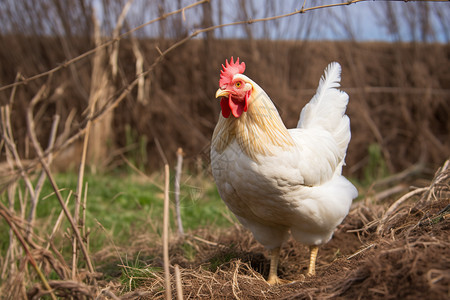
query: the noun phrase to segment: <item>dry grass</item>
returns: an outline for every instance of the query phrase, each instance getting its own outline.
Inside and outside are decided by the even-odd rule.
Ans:
[[[450,213],[449,209],[450,181],[449,160],[445,165],[439,170],[430,185],[397,207],[395,212],[386,214],[389,210],[377,208],[377,204],[364,205],[357,203],[336,233],[332,241],[319,251],[318,272],[317,277],[298,280],[306,270],[307,258],[307,248],[289,240],[283,249],[280,269],[281,277],[293,281],[289,284],[273,287],[268,285],[263,278],[267,276],[269,262],[262,247],[254,241],[250,234],[238,227],[231,231],[223,232],[199,231],[192,233],[182,241],[173,241],[171,249],[171,262],[180,266],[183,294],[186,299],[295,299],[311,298],[335,299],[340,297],[358,299],[414,299],[428,297],[435,299],[443,299],[448,298],[450,278],[448,271],[450,265],[447,250],[450,245],[448,234]],[[142,286],[133,291],[121,295],[122,299],[162,299],[164,282],[160,272],[153,277],[144,279]],[[182,249],[186,243],[195,248],[196,254],[194,259],[189,261]],[[160,266],[159,257],[147,262],[149,266]],[[176,282],[172,266],[171,288],[176,291]],[[385,217],[380,218],[378,211],[384,211]],[[148,249],[152,253],[160,253],[157,249]],[[377,233],[377,228],[384,228]]]
[[[357,202],[349,215],[338,229],[333,240],[319,251],[317,277],[303,279],[300,275],[305,272],[308,259],[307,248],[290,239],[283,248],[279,276],[293,282],[282,286],[269,286],[264,279],[268,276],[269,261],[263,248],[252,238],[251,234],[238,225],[230,230],[215,230],[207,229],[188,232],[185,238],[173,237],[170,248],[170,283],[173,291],[181,291],[185,299],[299,299],[310,298],[333,299],[339,298],[366,299],[414,299],[421,298],[444,299],[448,297],[450,284],[448,250],[450,243],[448,232],[449,228],[450,162],[448,161],[437,171],[433,180],[418,193],[397,205],[399,198],[393,197],[384,204]],[[149,248],[149,239],[136,239],[134,244],[125,250],[129,253],[133,250],[141,256],[144,265],[133,266],[120,263],[127,271],[124,279],[104,280],[101,274],[97,275],[97,284],[87,284],[68,280],[48,282],[58,296],[91,297],[122,299],[164,299],[165,287],[162,254],[162,243]],[[49,254],[34,252],[35,261],[46,262],[45,272],[52,268],[64,269]],[[26,290],[29,297],[47,294],[45,290],[39,283]],[[100,264],[102,259],[109,260],[115,256],[113,249],[105,249],[96,259]],[[178,267],[180,271],[178,286],[176,271]],[[9,291],[19,291],[18,287]]]

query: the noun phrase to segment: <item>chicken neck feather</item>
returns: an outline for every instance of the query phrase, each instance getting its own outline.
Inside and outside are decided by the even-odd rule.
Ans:
[[[294,142],[288,131],[282,121],[275,106],[268,96],[259,86],[244,75],[239,75],[245,78],[246,81],[251,83],[253,87],[253,92],[249,102],[248,111],[244,113],[238,118],[233,117],[225,118],[221,115],[213,135],[212,145],[218,153],[222,153],[235,139],[243,152],[249,157],[257,162],[257,155],[273,155],[274,146],[280,148],[285,149],[294,146]]]

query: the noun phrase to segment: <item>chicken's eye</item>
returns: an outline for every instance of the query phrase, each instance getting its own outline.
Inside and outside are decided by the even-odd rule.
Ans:
[[[240,88],[242,86],[242,82],[239,81],[235,83],[235,87]]]

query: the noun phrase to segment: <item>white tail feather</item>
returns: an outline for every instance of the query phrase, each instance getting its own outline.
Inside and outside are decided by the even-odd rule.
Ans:
[[[343,158],[347,149],[348,144],[350,140],[350,123],[349,119],[345,114],[346,109],[348,102],[348,95],[344,92],[339,90],[341,77],[341,68],[338,62],[333,62],[329,64],[320,80],[318,88],[316,93],[309,103],[302,109],[297,127],[300,128],[321,128],[330,132],[333,136],[339,146]]]

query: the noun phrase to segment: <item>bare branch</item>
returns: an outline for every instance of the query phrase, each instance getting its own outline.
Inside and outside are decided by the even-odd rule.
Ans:
[[[175,187],[175,210],[178,229],[178,232],[180,236],[184,236],[184,231],[182,223],[180,208],[180,187],[182,170],[183,156],[183,152],[182,148],[178,148],[177,153],[177,160],[176,173],[174,185]]]
[[[117,40],[117,43],[116,43],[112,45],[113,49],[111,54],[110,57],[110,63],[112,70],[112,74],[113,78],[116,78],[118,69],[118,62],[117,64],[119,49],[119,43],[120,39],[118,39],[120,34],[120,31],[123,25],[126,16],[134,0],[128,0],[126,4],[124,6],[121,13],[118,18],[117,23],[116,21],[116,26],[113,32],[113,37],[112,35],[113,40]]]
[[[43,185],[45,181],[46,176],[44,171],[42,171],[36,184],[35,189],[34,197],[30,198],[30,209],[28,219],[28,234],[30,233],[33,227],[33,224],[36,212],[36,208]],[[55,141],[57,130],[60,118],[59,115],[55,115],[54,118],[50,133],[49,141],[48,144],[47,149],[53,147]],[[51,153],[48,156],[48,163],[50,166],[53,156]]]
[[[183,300],[183,290],[182,285],[181,274],[180,269],[178,265],[175,265],[175,274],[176,282],[177,296],[177,300]]]
[[[169,194],[170,174],[169,165],[165,163],[165,179],[164,200],[164,204],[163,227],[163,248],[164,268],[165,282],[165,286],[166,292],[165,290],[166,299],[172,299],[170,280],[170,271],[169,266],[170,268],[169,253],[169,205],[170,203]]]

